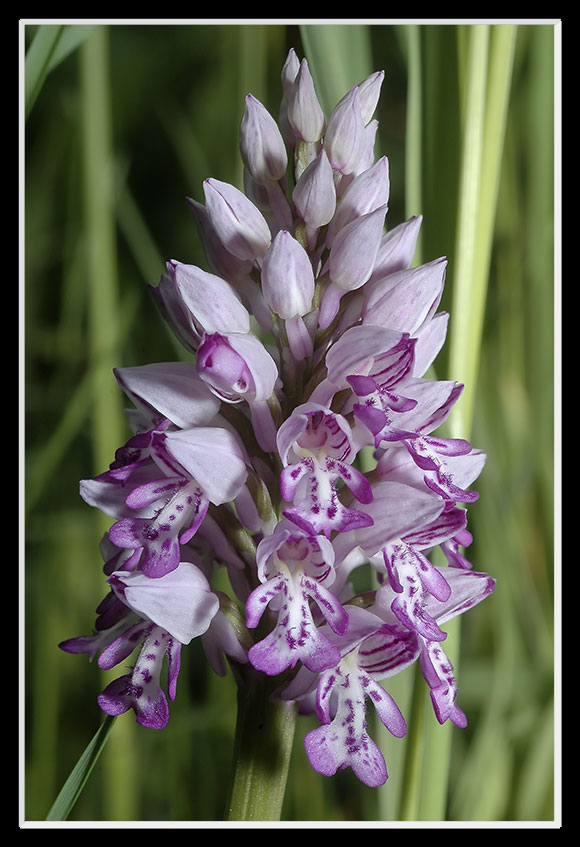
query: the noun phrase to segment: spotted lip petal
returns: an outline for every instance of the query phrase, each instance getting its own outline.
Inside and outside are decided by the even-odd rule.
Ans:
[[[406,723],[397,706],[388,693],[357,665],[358,651],[354,650],[343,659],[337,667],[322,673],[318,684],[316,706],[318,716],[325,724],[307,734],[305,741],[306,752],[312,768],[325,775],[332,775],[339,769],[351,767],[358,778],[371,787],[381,786],[387,779],[387,771],[382,753],[367,732],[365,718],[367,697],[373,702],[380,720],[393,735],[401,738],[406,732]],[[337,697],[336,713],[332,721],[330,713],[330,697],[334,692]]]
[[[160,686],[161,667],[166,653],[172,649],[172,639],[160,627],[152,627],[145,640],[137,661],[131,673],[112,681],[97,699],[100,707],[107,714],[115,716],[122,714],[131,709],[135,712],[137,723],[149,728],[164,729],[169,721],[169,710],[166,696]],[[175,691],[175,677],[172,681],[172,690]]]
[[[180,561],[180,545],[190,539],[199,528],[207,512],[209,502],[197,484],[193,482],[184,484],[175,495],[167,500],[153,518],[124,517],[112,525],[109,531],[109,539],[120,548],[135,550],[142,549],[143,553],[140,563],[141,569],[151,578],[159,578],[176,569]]]
[[[338,600],[320,584],[305,575],[302,569],[297,575],[291,574],[286,566],[281,564],[277,575],[255,589],[246,602],[246,623],[249,628],[256,628],[269,602],[277,598],[279,605],[278,620],[274,629],[268,636],[251,647],[248,653],[248,657],[253,666],[269,675],[277,675],[287,669],[293,667],[300,661],[308,668],[316,673],[337,663],[341,657],[338,650],[321,632],[314,622],[309,605],[309,597],[316,602],[332,628],[345,632],[348,620],[346,614]]]

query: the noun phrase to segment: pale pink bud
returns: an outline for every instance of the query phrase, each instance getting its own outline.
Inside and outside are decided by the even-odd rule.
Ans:
[[[255,181],[261,184],[281,179],[285,175],[287,164],[287,154],[285,145],[277,123],[260,101],[249,93],[246,97],[244,113],[242,118],[240,136],[240,149],[242,158],[249,172]]]
[[[366,149],[367,140],[363,118],[361,111],[359,90],[356,85],[334,109],[329,119],[324,139],[324,147],[328,156],[330,163],[334,169],[344,174],[348,174],[355,170]]]
[[[232,185],[215,179],[209,178],[204,181],[204,191],[208,213],[213,227],[226,249],[240,259],[253,261],[262,259],[271,243],[271,235],[267,222],[259,210],[244,194]]]
[[[379,100],[382,84],[384,77],[384,71],[379,71],[372,74],[359,85],[360,103],[361,112],[365,126],[368,125],[372,118]]]
[[[356,218],[366,214],[388,203],[390,186],[389,179],[389,167],[387,157],[382,157],[371,167],[354,178],[342,196],[336,213],[329,228],[329,233],[332,239],[347,224]]]
[[[298,179],[292,195],[293,202],[298,213],[308,226],[316,228],[326,225],[333,217],[336,207],[336,195],[332,170],[326,154],[323,149],[315,160],[309,164]]]
[[[385,205],[352,221],[340,230],[333,242],[328,261],[323,270],[328,271],[330,283],[325,290],[321,302],[319,316],[319,325],[322,330],[328,328],[337,315],[340,305],[340,301],[346,292],[356,290],[365,284],[371,275],[381,238],[387,206]]]
[[[174,260],[167,263],[169,278],[173,283],[178,296],[191,322],[192,329],[196,331],[199,339],[206,332],[250,332],[250,316],[233,287],[225,280],[196,266],[185,264]]]
[[[387,207],[384,205],[372,211],[359,217],[342,228],[334,240],[329,258],[328,269],[330,279],[341,288],[346,291],[358,289],[368,280],[373,270],[377,253],[381,240]]]
[[[285,98],[288,99],[291,92],[293,84],[300,69],[300,61],[293,47],[291,48],[288,54],[281,73],[281,80]]]
[[[237,282],[245,278],[250,272],[253,266],[253,262],[249,260],[241,260],[226,249],[214,229],[205,206],[192,198],[186,198],[189,207],[196,221],[199,234],[209,266],[212,272],[226,280]]]
[[[376,258],[375,265],[370,282],[377,280],[392,273],[409,267],[415,254],[418,237],[422,221],[422,216],[418,215],[398,225],[383,236]]]
[[[359,97],[361,113],[364,125],[367,126],[371,120],[377,106],[384,77],[384,71],[379,71],[372,74],[357,86],[359,90]],[[351,90],[340,100],[337,106],[341,105],[351,94]]]
[[[292,87],[287,93],[288,107],[287,118],[298,138],[308,142],[318,141],[324,135],[325,117],[316,94],[312,77],[309,69],[307,60],[303,59]]]
[[[271,309],[282,318],[287,319],[303,315],[311,311],[315,284],[312,266],[307,253],[298,241],[287,231],[281,230],[275,238],[263,261],[261,278],[264,297]]]
[[[382,326],[412,334],[428,320],[432,318],[441,300],[446,276],[447,261],[444,257],[414,268],[400,270],[388,275],[372,284],[370,291],[366,291],[362,313],[363,324]]]

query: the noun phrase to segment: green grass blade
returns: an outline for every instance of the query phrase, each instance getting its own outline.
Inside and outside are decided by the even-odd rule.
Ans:
[[[55,69],[58,65],[83,44],[84,41],[91,35],[96,25],[68,25],[62,28],[64,30],[55,47],[48,65],[48,73]]]
[[[117,449],[127,439],[128,429],[123,411],[122,396],[112,372],[121,361],[120,338],[128,316],[122,312],[119,293],[115,196],[113,185],[115,172],[109,56],[109,28],[98,26],[84,43],[79,53],[82,85],[82,131],[87,251],[88,343],[93,394],[91,406],[91,417],[94,468],[98,474],[108,466]],[[105,814],[109,820],[134,820],[137,805],[136,750],[131,740],[135,729],[133,723],[125,721],[119,729],[118,742],[104,755],[104,770],[108,773],[103,782],[105,793]],[[100,534],[108,529],[111,518],[99,513],[96,517]],[[118,781],[125,786],[125,791],[117,792]]]
[[[421,42],[421,28],[415,24],[403,28],[405,32],[405,45],[407,56],[408,82],[406,127],[405,140],[406,147],[405,158],[405,198],[406,218],[422,213],[423,207],[423,118],[423,100]],[[414,261],[415,266],[421,264],[420,236],[415,254]]]
[[[119,364],[118,342],[120,317],[113,180],[114,175],[111,118],[111,98],[108,73],[108,40],[106,27],[96,27],[80,52],[83,101],[82,126],[83,132],[85,212],[87,247],[87,277],[89,310],[89,332],[88,341],[94,378],[93,385],[94,396],[92,414],[95,469],[99,472],[108,465],[118,446],[123,443],[126,427],[122,410],[120,393],[112,375],[112,369]]]
[[[482,166],[484,146],[485,111],[490,27],[486,25],[469,26],[469,44],[466,70],[464,122],[459,201],[457,220],[456,255],[455,259],[452,314],[449,343],[449,373],[456,379],[469,386],[470,397],[473,393],[482,315],[475,312],[475,305],[481,305],[481,298],[475,289],[476,281],[475,261],[478,254],[479,222],[479,206],[481,198]],[[465,392],[454,408],[451,418],[452,434],[469,438],[470,426],[470,407],[465,404]]]
[[[458,214],[456,273],[452,294],[453,298],[449,370],[450,378],[462,380],[466,387],[450,419],[451,435],[471,438],[473,410],[481,350],[481,341],[500,172],[516,30],[513,26],[480,27],[474,26],[469,29],[469,42],[464,89],[466,94],[463,151]],[[433,722],[431,731],[426,733],[420,820],[444,820],[447,800],[447,777],[450,765],[452,729],[449,725],[438,727]],[[459,653],[460,619],[455,619],[447,625],[446,652],[457,673]]]
[[[43,25],[39,26],[27,53],[25,61],[25,116],[28,117],[45,81],[48,74],[81,45],[94,29],[93,25]]]
[[[25,102],[25,118],[27,119],[41,90],[52,63],[60,41],[67,27],[60,25],[46,25],[39,27],[27,52],[25,60],[25,82],[24,86]]]
[[[108,716],[103,723],[79,759],[65,783],[49,812],[46,818],[47,821],[62,821],[66,820],[82,791],[107,741],[115,720],[113,716]]]
[[[488,33],[474,25],[471,35],[473,64],[469,67],[466,120],[458,226],[456,272],[453,290],[453,320],[451,328],[449,373],[466,385],[451,419],[454,435],[470,438],[475,393],[477,386],[482,331],[484,316],[500,174],[516,32],[517,27],[510,25],[496,25]]]

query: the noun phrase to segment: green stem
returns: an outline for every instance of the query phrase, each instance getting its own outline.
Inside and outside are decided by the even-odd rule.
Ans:
[[[279,678],[271,679],[251,668],[245,668],[238,690],[238,712],[234,750],[234,764],[231,796],[227,812],[227,819],[231,821],[280,821],[292,749],[296,719],[296,704],[275,699],[272,694],[279,684]]]
[[[422,768],[425,715],[424,703],[425,691],[425,684],[418,663],[414,669],[413,686],[413,692],[406,739],[406,749],[397,821],[413,821],[418,820]]]

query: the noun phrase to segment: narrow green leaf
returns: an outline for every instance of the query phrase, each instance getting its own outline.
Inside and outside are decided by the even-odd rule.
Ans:
[[[51,57],[48,67],[49,73],[77,49],[81,46],[84,41],[91,35],[96,25],[68,25],[63,28],[64,30],[56,45]]]
[[[107,27],[95,27],[91,37],[86,40],[79,54],[81,71],[83,171],[87,249],[86,279],[89,311],[88,344],[93,376],[93,402],[92,415],[95,468],[98,472],[110,462],[115,450],[124,439],[126,425],[122,409],[120,392],[111,376],[113,368],[119,364],[119,326],[122,319],[119,306],[115,200],[113,187],[114,159],[111,92],[110,88]]]
[[[49,812],[46,818],[47,821],[63,821],[67,819],[86,783],[107,741],[115,719],[113,716],[108,716],[103,723],[81,756],[65,783]]]
[[[405,142],[406,146],[405,163],[405,202],[407,218],[421,213],[423,209],[422,161],[423,155],[423,106],[421,40],[421,28],[415,24],[403,28],[405,37],[405,45],[407,57],[408,88]],[[421,250],[417,247],[413,264],[421,265]]]
[[[485,113],[490,26],[486,25],[469,26],[469,44],[465,70],[466,74],[465,84],[460,87],[465,93],[465,113],[457,226],[455,272],[453,288],[453,320],[449,342],[449,372],[457,379],[467,385],[475,376],[474,368],[479,336],[474,337],[474,328],[480,324],[481,315],[475,313],[475,262],[479,232],[478,225],[484,143]],[[464,395],[455,407],[451,418],[455,426],[453,434],[461,433],[463,437],[469,437],[470,409],[465,407]]]
[[[469,41],[465,64],[460,65],[467,77],[459,83],[466,96],[462,162],[461,167],[456,254],[456,276],[453,288],[453,322],[451,330],[449,372],[452,378],[464,382],[466,387],[451,417],[451,435],[471,438],[473,407],[480,361],[483,319],[485,312],[489,266],[493,239],[497,196],[502,158],[506,112],[510,88],[512,62],[516,28],[504,26],[491,27],[475,25],[469,28]],[[452,727],[445,725],[426,734],[423,767],[423,785],[420,820],[444,820],[447,799],[447,776],[450,765]],[[449,622],[446,652],[456,671],[459,657],[460,619]]]
[[[516,32],[516,26],[499,25],[491,27],[488,40],[486,31],[472,33],[476,65],[471,68],[468,84],[467,124],[464,139],[463,175],[459,209],[456,278],[453,292],[455,317],[450,344],[450,369],[453,377],[465,382],[465,388],[454,413],[457,418],[457,432],[469,438],[478,373],[482,331],[485,309],[489,270],[495,224],[495,216],[504,142],[505,126]]]
[[[25,118],[27,119],[43,85],[48,73],[56,51],[65,29],[63,25],[44,25],[39,27],[25,57]]]

